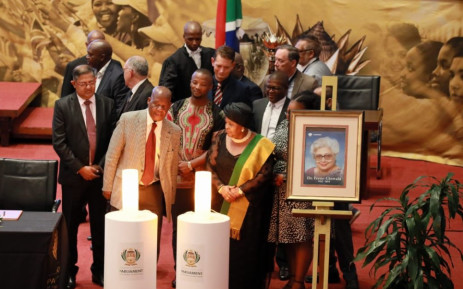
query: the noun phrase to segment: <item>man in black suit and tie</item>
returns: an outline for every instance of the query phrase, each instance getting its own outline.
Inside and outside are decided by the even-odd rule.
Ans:
[[[65,70],[63,80],[61,92],[61,98],[76,91],[71,83],[72,77],[72,73],[75,67],[79,66],[77,65],[87,64],[87,60],[86,55],[78,58],[68,63]],[[98,30],[93,30],[88,33],[87,37],[87,41],[84,43],[87,48],[90,43],[95,40],[100,39],[105,39],[104,33]]]
[[[252,107],[252,103],[249,97],[250,93],[249,88],[231,75],[235,65],[235,51],[230,47],[226,46],[222,46],[217,49],[213,58],[212,59],[212,64],[214,68],[214,79],[213,88],[207,97],[222,109],[229,103],[238,102],[243,102]]]
[[[159,81],[159,85],[168,87],[172,92],[172,102],[189,97],[191,93],[190,88],[190,83],[192,75],[197,69],[202,68],[208,69],[212,74],[213,70],[211,59],[214,55],[214,49],[201,46],[202,38],[202,27],[197,21],[189,21],[184,26],[184,32],[183,37],[185,44],[163,62],[162,68]]]
[[[110,98],[114,100],[117,115],[119,116],[126,99],[129,89],[125,84],[123,74],[125,73],[119,63],[111,59],[112,55],[112,46],[105,40],[94,40],[88,45],[87,52],[87,61],[89,65],[97,70],[96,89],[96,93]]]
[[[120,114],[130,111],[142,110],[147,108],[148,100],[151,94],[154,87],[148,79],[147,80],[149,67],[147,60],[141,56],[131,56],[125,63],[123,68],[124,74],[124,78],[126,86],[130,88],[130,90],[127,96],[121,111]]]
[[[286,111],[290,101],[286,96],[288,88],[288,79],[286,74],[277,70],[268,77],[265,86],[265,93],[266,97],[253,102],[253,113],[256,132],[261,134],[272,140],[277,126],[280,122],[286,118]]]
[[[103,286],[104,263],[104,229],[106,202],[102,194],[102,178],[105,156],[115,123],[114,106],[113,100],[95,93],[96,73],[94,69],[88,65],[81,65],[74,68],[72,84],[77,91],[56,101],[54,109],[52,139],[53,147],[60,159],[59,182],[62,186],[63,210],[68,229],[69,251],[69,257],[68,268],[62,268],[68,270],[69,277],[67,288],[72,288],[76,286],[75,277],[79,268],[76,266],[77,260],[77,234],[82,208],[88,202],[90,218],[90,228],[92,236],[93,258],[93,263],[91,267],[93,283]]]

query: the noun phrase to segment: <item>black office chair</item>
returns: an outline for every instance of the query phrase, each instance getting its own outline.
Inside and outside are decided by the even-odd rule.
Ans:
[[[47,211],[56,212],[62,200],[56,200],[57,178],[58,161],[54,160],[28,160],[18,159],[0,158],[0,208],[2,209],[32,211]]]
[[[380,110],[381,112],[376,135],[373,135],[372,139],[377,142],[377,156],[376,177],[381,179],[381,152],[382,130],[382,110],[379,106],[380,86],[380,76],[374,75],[336,75],[337,79],[337,110]]]

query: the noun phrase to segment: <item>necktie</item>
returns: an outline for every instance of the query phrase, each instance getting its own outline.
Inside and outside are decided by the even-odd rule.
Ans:
[[[222,99],[222,86],[220,82],[218,82],[217,85],[216,92],[215,90],[214,103],[219,106],[220,106]]]
[[[87,100],[84,103],[86,107],[85,111],[86,119],[87,133],[90,147],[89,148],[89,159],[90,165],[93,164],[96,148],[96,128],[95,121],[92,114],[90,107],[91,101]]]
[[[273,103],[269,102],[267,107],[264,113],[262,123],[261,134],[264,136],[268,137],[268,133],[271,120],[273,111],[274,105]]]
[[[145,153],[145,165],[144,172],[142,176],[141,181],[143,185],[149,185],[154,179],[155,156],[156,142],[156,137],[154,131],[156,127],[157,126],[155,122],[153,122],[151,129],[149,133],[148,138],[146,142]]]
[[[129,107],[129,104],[132,99],[133,94],[131,90],[127,93],[126,102],[125,100],[124,105],[122,109],[122,113],[125,112],[127,112]]]

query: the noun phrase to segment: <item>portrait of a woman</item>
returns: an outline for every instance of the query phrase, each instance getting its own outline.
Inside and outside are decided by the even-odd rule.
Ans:
[[[339,142],[335,138],[327,137],[320,137],[313,142],[310,147],[310,153],[315,163],[315,167],[312,167],[305,171],[304,180],[304,184],[334,185],[344,185],[344,169],[337,164],[337,156],[340,150]]]

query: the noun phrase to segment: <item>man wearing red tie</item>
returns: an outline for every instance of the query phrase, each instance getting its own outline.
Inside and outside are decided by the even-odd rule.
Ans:
[[[106,199],[110,200],[112,210],[122,209],[122,169],[137,169],[139,180],[139,210],[147,209],[158,215],[158,257],[163,215],[167,215],[169,222],[171,218],[171,207],[175,201],[176,181],[178,169],[181,129],[165,117],[171,105],[171,92],[167,87],[159,86],[153,88],[151,96],[148,100],[148,108],[143,110],[128,112],[122,114],[111,139],[106,157],[106,162],[103,187],[103,193]]]
[[[83,206],[88,202],[89,210],[93,252],[92,281],[103,287],[104,261],[104,217],[106,210],[106,201],[101,193],[103,168],[105,159],[105,155],[115,123],[115,117],[114,100],[95,94],[96,72],[93,68],[87,65],[79,65],[73,71],[73,78],[71,82],[76,91],[67,97],[57,100],[54,108],[52,142],[54,149],[60,158],[59,182],[62,186],[63,212],[67,223],[69,244],[69,264],[68,269],[69,279],[66,288],[74,288],[76,284],[75,277],[79,268],[76,266],[77,260],[77,233]]]

